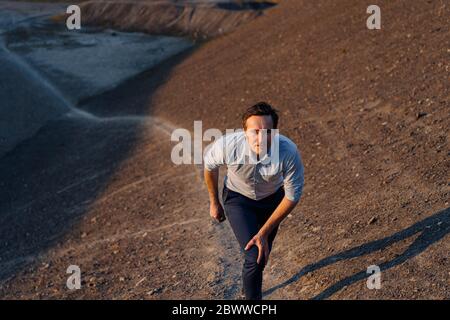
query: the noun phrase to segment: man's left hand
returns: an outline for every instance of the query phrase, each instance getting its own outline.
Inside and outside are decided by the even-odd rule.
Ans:
[[[264,234],[257,233],[250,241],[249,241],[245,248],[245,250],[249,250],[255,244],[258,248],[258,255],[257,262],[259,265],[263,258],[264,260],[265,258],[265,264],[267,264],[269,256],[270,251],[269,253],[268,237]]]

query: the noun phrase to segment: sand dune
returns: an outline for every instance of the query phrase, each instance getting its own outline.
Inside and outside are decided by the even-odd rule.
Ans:
[[[209,1],[175,2],[168,1],[89,1],[80,3],[83,25],[105,26],[127,31],[139,31],[154,34],[160,34],[178,36],[185,36],[196,39],[207,39],[231,32],[243,24],[262,14],[263,9],[271,7],[277,1],[239,1],[227,3],[216,3]],[[55,17],[55,20],[65,21],[65,15]]]
[[[0,145],[0,157],[21,141],[32,136],[45,123],[56,118],[69,111],[70,108],[68,103],[54,87],[54,86],[44,79],[30,67],[4,48],[0,47]]]

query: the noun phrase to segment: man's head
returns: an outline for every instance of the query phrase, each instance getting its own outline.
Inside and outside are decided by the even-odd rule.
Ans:
[[[263,151],[269,150],[271,143],[271,129],[277,129],[278,123],[278,115],[276,110],[267,103],[263,102],[259,102],[246,110],[242,117],[242,123],[249,145],[254,152],[259,155]],[[266,146],[263,145],[267,142]]]

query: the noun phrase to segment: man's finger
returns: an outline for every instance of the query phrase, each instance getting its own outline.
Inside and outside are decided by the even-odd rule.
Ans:
[[[260,264],[261,260],[263,256],[263,249],[261,245],[259,245],[258,248],[258,253],[257,264]]]
[[[245,248],[245,250],[247,250],[252,246],[254,245],[254,239],[251,239],[247,244]]]

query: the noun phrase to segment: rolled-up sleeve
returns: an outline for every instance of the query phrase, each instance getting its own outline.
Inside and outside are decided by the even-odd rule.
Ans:
[[[212,171],[218,168],[223,165],[224,165],[225,161],[225,154],[224,135],[211,144],[206,151],[204,157],[204,168],[208,170],[208,171]]]
[[[304,169],[302,161],[301,156],[297,148],[294,149],[286,158],[283,165],[283,172],[284,184],[285,196],[290,200],[296,202],[300,200],[302,194],[304,182]]]

